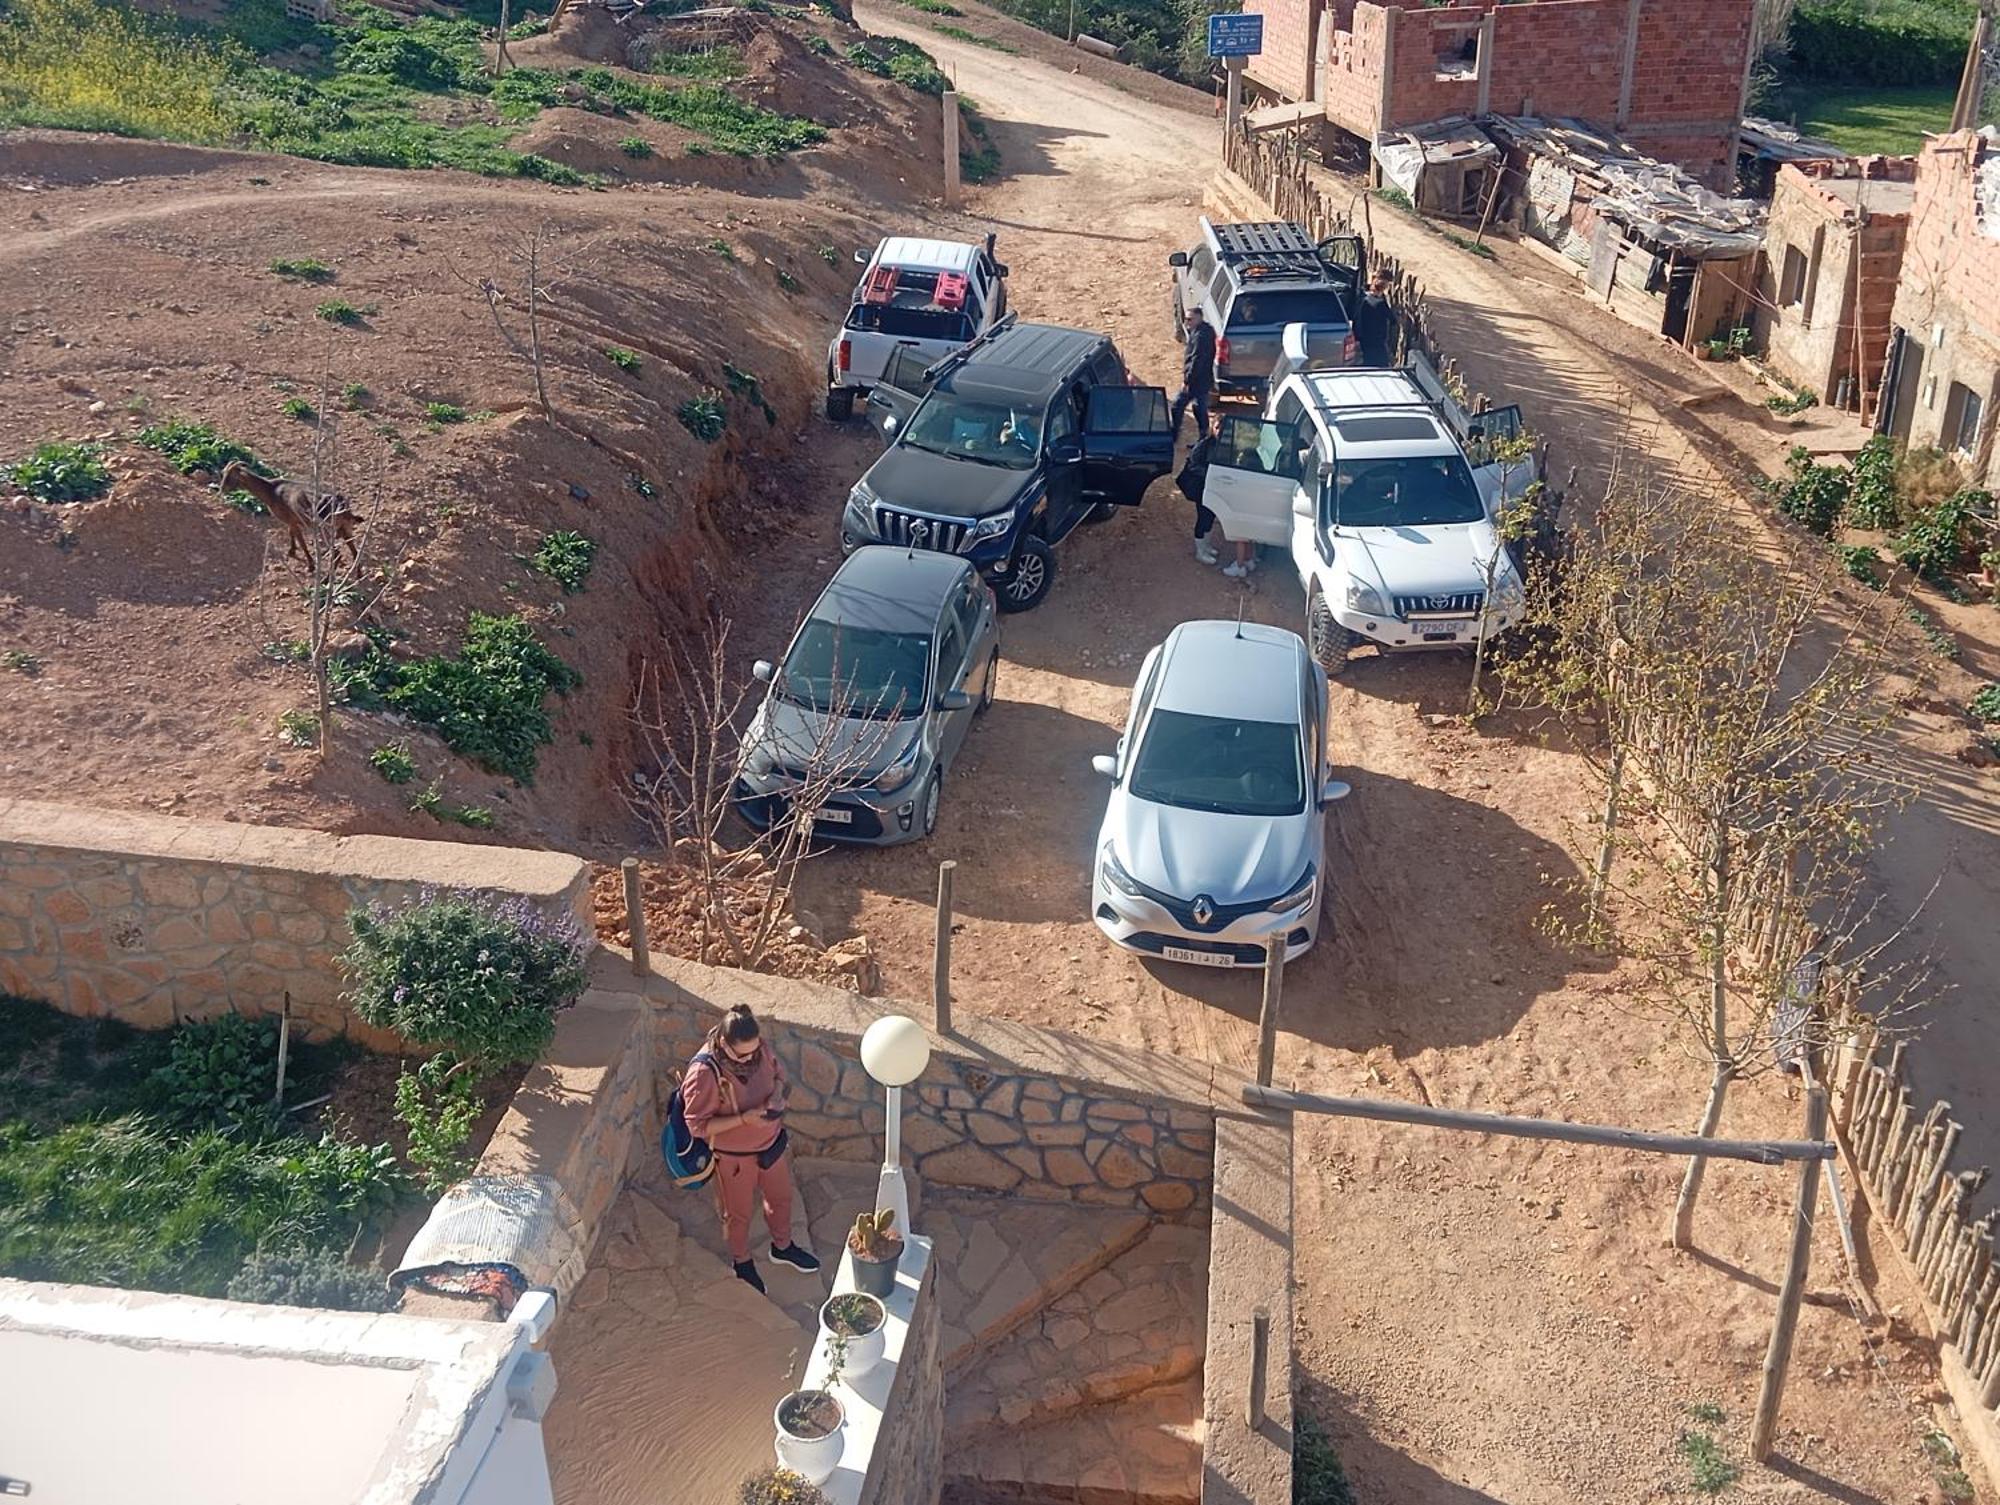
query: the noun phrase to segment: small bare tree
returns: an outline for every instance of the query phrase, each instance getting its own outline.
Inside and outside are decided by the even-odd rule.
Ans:
[[[909,697],[892,686],[858,682],[867,662],[833,639],[827,675],[808,684],[787,682],[779,670],[762,735],[753,749],[740,736],[752,688],[730,674],[726,652],[729,623],[717,620],[696,649],[645,672],[631,715],[648,765],[633,778],[636,805],[698,892],[700,956],[720,955],[737,968],[756,969],[789,913],[799,868],[816,849],[815,826],[835,794],[879,779]],[[739,783],[753,755],[775,792],[756,800],[761,818],[754,823],[738,818]]]
[[[565,280],[576,272],[585,246],[561,244],[560,233],[551,221],[541,220],[510,238],[507,257],[512,269],[507,282],[518,286],[519,292],[511,295],[502,280],[493,276],[474,277],[455,264],[447,263],[452,276],[481,297],[505,346],[529,366],[534,398],[544,418],[553,424],[558,421],[548,394],[544,355],[545,314]]]
[[[1465,713],[1469,719],[1482,711],[1481,685],[1488,652],[1490,611],[1503,555],[1529,535],[1545,492],[1545,481],[1537,477],[1516,496],[1509,496],[1516,475],[1535,455],[1538,440],[1525,429],[1511,438],[1492,441],[1493,457],[1500,467],[1494,513],[1495,547],[1483,565],[1482,590],[1474,664]]]

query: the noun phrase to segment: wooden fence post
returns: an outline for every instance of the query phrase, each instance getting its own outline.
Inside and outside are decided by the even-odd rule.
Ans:
[[[1280,932],[1270,938],[1267,944],[1267,963],[1264,973],[1256,1068],[1256,1083],[1261,1086],[1271,1086],[1274,1063],[1275,1041],[1279,1019],[1287,934]]]
[[[1810,1261],[1812,1226],[1820,1175],[1820,1161],[1807,1159],[1800,1167],[1789,1260],[1779,1295],[1779,1306],[1763,1368],[1760,1392],[1752,1433],[1751,1450],[1754,1461],[1767,1463],[1772,1453],[1777,1418]],[[1806,1139],[1823,1140],[1827,1130],[1827,1100],[1824,1088],[1814,1085],[1808,1093]]]
[[[651,972],[645,915],[642,902],[640,865],[637,858],[628,856],[621,863],[633,972],[643,976]]]
[[[274,1103],[274,1111],[282,1111],[284,1104],[292,1014],[290,993],[287,989],[283,995],[279,1037],[278,1041]]]
[[[1245,1418],[1252,1431],[1259,1430],[1264,1420],[1268,1383],[1270,1317],[1267,1311],[1260,1308],[1253,1314],[1250,1374]]]
[[[953,905],[953,877],[957,862],[947,859],[939,863],[935,924],[932,999],[936,1029],[939,1034],[949,1034],[951,1030],[950,965]]]

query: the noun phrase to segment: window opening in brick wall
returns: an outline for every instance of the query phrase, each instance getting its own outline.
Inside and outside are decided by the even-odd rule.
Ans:
[[[1802,321],[1806,328],[1811,328],[1817,288],[1821,277],[1825,239],[1825,226],[1815,228],[1811,252],[1805,273],[1802,307]]]
[[[1436,74],[1439,79],[1469,79],[1477,76],[1479,43],[1481,33],[1478,26],[1443,30],[1439,35],[1436,59]]]
[[[1800,248],[1787,244],[1784,254],[1778,300],[1781,306],[1787,308],[1801,305],[1806,280],[1807,258]]]
[[[1970,455],[1976,451],[1983,406],[1982,397],[1963,384],[1955,381],[1949,384],[1942,433],[1945,447],[1948,451]]]

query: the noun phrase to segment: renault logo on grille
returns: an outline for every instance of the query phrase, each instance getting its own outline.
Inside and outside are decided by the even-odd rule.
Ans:
[[[1194,899],[1191,910],[1192,918],[1197,925],[1206,926],[1213,921],[1215,914],[1215,906],[1210,896],[1202,895]]]

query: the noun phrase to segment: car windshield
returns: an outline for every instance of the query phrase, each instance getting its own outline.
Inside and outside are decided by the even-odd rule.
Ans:
[[[1134,797],[1162,804],[1206,812],[1265,817],[1298,814],[1304,806],[1300,735],[1297,725],[1229,719],[1162,709],[1153,712],[1127,787]]]
[[[814,618],[806,621],[787,657],[778,680],[779,692],[789,701],[820,713],[875,720],[896,720],[919,713],[923,705],[931,642],[927,635],[842,625]]]
[[[1454,454],[1441,456],[1342,460],[1336,465],[1333,521],[1340,525],[1358,527],[1460,524],[1478,521],[1485,513],[1466,463]]]
[[[911,418],[901,441],[910,447],[957,458],[1021,469],[1032,468],[1040,447],[1041,412],[1023,405],[961,399],[947,393],[934,393]]]
[[[1301,322],[1311,325],[1344,325],[1349,322],[1344,304],[1336,290],[1302,290],[1290,291],[1247,291],[1239,295],[1230,311],[1228,322],[1230,328],[1278,326]]]

